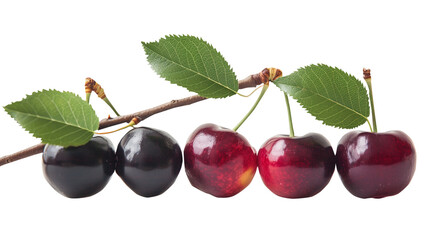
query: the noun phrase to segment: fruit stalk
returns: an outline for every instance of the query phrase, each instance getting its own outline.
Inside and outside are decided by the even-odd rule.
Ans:
[[[246,120],[252,113],[255,109],[264,95],[269,86],[270,85],[265,83],[260,94],[258,98],[250,110],[244,117],[233,129],[236,132],[239,128]]]
[[[103,99],[106,104],[110,107],[117,116],[121,116],[120,115],[108,99],[106,96],[104,99]]]
[[[294,129],[292,121],[291,111],[289,103],[289,99],[287,94],[288,93],[284,92],[285,99],[287,108],[289,124],[289,133],[290,131],[289,135],[291,138],[295,136],[294,133]]]
[[[364,78],[368,86],[369,91],[369,95],[371,108],[372,119],[373,125],[373,131],[371,131],[377,133],[377,128],[375,112],[374,105],[372,88],[371,79],[370,69],[366,69],[364,68],[363,70]]]
[[[175,108],[192,104],[207,99],[196,95],[172,101],[157,106],[152,108],[114,118],[110,118],[104,119],[100,121],[99,129],[103,129],[109,127],[119,124],[129,122],[135,117],[139,118],[141,121],[151,116],[164,111]],[[38,154],[42,153],[44,148],[45,144],[40,143],[17,152],[6,156],[0,157],[0,166],[9,163]],[[239,89],[254,87],[258,86],[262,83],[259,74],[254,74],[249,76],[244,79],[239,81]]]
[[[110,107],[117,116],[121,116],[120,115],[114,107],[106,96],[106,95],[103,88],[94,80],[93,79],[88,77],[85,81],[85,88],[86,98],[86,102],[89,103],[90,97],[93,90],[98,96],[100,98]]]
[[[85,87],[86,101],[89,105],[90,102],[90,99],[92,92],[95,81],[92,79],[88,77],[85,81],[85,85],[84,85]]]

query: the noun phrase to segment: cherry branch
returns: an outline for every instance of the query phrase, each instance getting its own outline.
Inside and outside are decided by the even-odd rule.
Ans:
[[[171,101],[157,106],[155,107],[140,111],[132,114],[124,115],[114,118],[110,118],[101,120],[99,125],[99,129],[105,128],[119,124],[129,122],[135,117],[141,121],[153,115],[175,108],[192,104],[207,99],[198,95],[188,97]],[[25,158],[44,152],[43,151],[45,144],[40,143],[12,154],[4,156],[0,158],[0,166],[19,160]],[[261,74],[254,74],[249,76],[244,79],[239,81],[239,89],[254,87],[262,83],[262,79]]]

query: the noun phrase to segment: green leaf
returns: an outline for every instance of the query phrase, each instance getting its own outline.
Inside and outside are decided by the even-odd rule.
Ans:
[[[58,145],[66,147],[71,146],[78,146],[83,145],[89,141],[99,126],[99,120],[91,106],[73,93],[67,92],[61,92],[54,90],[44,90],[40,92],[36,92],[20,101],[12,103],[4,107],[8,114],[13,118],[25,129],[31,133],[36,137],[41,139],[43,143]]]
[[[318,65],[312,65],[302,68],[288,76],[282,77],[274,81],[274,84],[297,100],[307,111],[325,124],[336,127],[349,129],[354,128],[366,122],[369,115],[369,105],[367,91],[361,82],[354,77],[339,69],[320,64]]]
[[[195,92],[203,97],[212,98],[222,98],[234,95],[238,90],[238,83],[236,75],[220,53],[208,43],[199,38],[191,36],[177,36],[173,35],[161,39],[157,42],[146,43],[142,42],[144,48],[147,55],[147,59],[154,71],[164,78],[172,83],[186,88],[190,91]]]

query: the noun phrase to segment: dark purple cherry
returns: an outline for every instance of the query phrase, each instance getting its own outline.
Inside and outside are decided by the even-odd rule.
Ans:
[[[107,138],[99,136],[95,136],[86,144],[82,146],[65,148],[60,146],[52,145],[46,145],[43,154],[43,170],[45,178],[56,191],[69,198],[76,198],[87,197],[95,194],[102,190],[108,182],[115,169],[115,153],[113,145]]]
[[[338,145],[337,152],[337,168],[342,181],[346,188],[354,195],[361,198],[381,198],[398,194],[409,184],[414,174],[416,166],[416,152],[412,141],[403,131],[391,131],[384,133],[378,133],[374,108],[370,69],[363,69],[364,78],[368,86],[371,106],[373,126],[373,132],[353,131],[343,136]]]
[[[392,131],[384,133],[373,133],[369,132],[353,131],[343,136],[339,143],[337,150],[337,169],[343,183],[350,193],[358,197],[363,198],[380,198],[395,195],[399,193],[410,183],[416,168],[416,156],[415,149],[411,140],[406,134],[400,131]]]
[[[146,197],[150,197],[159,195],[166,191],[175,181],[180,171],[182,164],[182,153],[177,141],[164,131],[144,127],[140,127],[130,131],[123,137],[118,146],[116,154],[117,158],[117,163],[116,172],[122,179],[129,188],[139,195]]]

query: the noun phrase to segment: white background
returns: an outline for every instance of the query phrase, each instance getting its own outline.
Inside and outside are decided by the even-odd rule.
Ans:
[[[277,197],[264,186],[258,173],[248,188],[232,198],[218,199],[192,188],[182,168],[176,183],[163,195],[149,199],[135,195],[115,174],[105,189],[95,196],[83,199],[68,199],[55,192],[44,179],[41,168],[41,154],[0,167],[0,239],[253,239],[427,239],[426,223],[427,209],[427,171],[426,108],[428,39],[427,34],[428,14],[424,1],[356,1],[350,4],[343,1],[297,1],[293,3],[266,1],[214,1],[153,1],[147,4],[140,1],[69,1],[0,1],[0,105],[4,106],[37,90],[48,89],[68,90],[84,96],[84,79],[89,76],[98,81],[105,89],[110,100],[123,115],[192,94],[159,78],[151,69],[146,60],[140,41],[155,41],[168,34],[188,34],[201,37],[218,49],[234,69],[240,80],[267,67],[278,67],[287,75],[304,65],[322,63],[339,67],[362,80],[362,67],[371,68],[379,131],[402,130],[413,139],[417,152],[417,169],[411,184],[399,195],[379,200],[355,198],[344,188],[336,171],[328,186],[319,194],[311,198],[294,200]],[[139,124],[168,131],[183,147],[189,134],[200,124],[210,122],[231,128],[241,119],[256,99],[236,96],[221,100],[209,100],[156,115]],[[254,113],[239,130],[257,148],[272,135],[289,132],[283,96],[273,85]],[[0,110],[0,156],[5,155],[39,143],[4,112]],[[334,149],[341,137],[349,131],[324,126],[292,100],[291,104],[296,134],[303,135],[309,132],[320,132],[329,139]],[[112,113],[99,99],[92,97],[92,103],[101,119]],[[116,145],[125,131],[109,136]],[[358,128],[368,131],[366,123]]]

